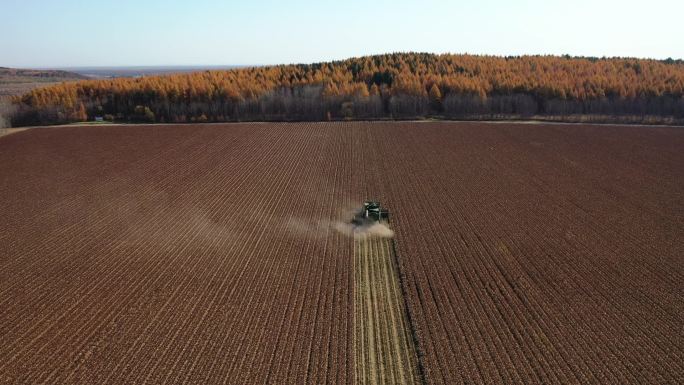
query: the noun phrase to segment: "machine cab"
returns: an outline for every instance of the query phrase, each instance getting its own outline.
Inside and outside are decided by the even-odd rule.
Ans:
[[[385,221],[389,220],[389,211],[381,206],[380,202],[376,201],[367,201],[363,203],[363,207],[360,211],[356,213],[352,222],[357,225],[370,224],[377,222]]]

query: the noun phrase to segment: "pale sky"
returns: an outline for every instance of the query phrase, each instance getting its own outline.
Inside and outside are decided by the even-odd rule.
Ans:
[[[500,0],[468,1],[407,0],[383,1],[319,1],[118,0],[0,0],[0,66],[19,67],[121,66],[130,65],[246,65],[317,62],[373,54],[403,51],[508,55],[533,54],[565,54],[591,56],[623,56],[659,58],[684,58],[684,0],[635,1],[631,0],[577,0],[573,1],[541,0],[504,1]]]

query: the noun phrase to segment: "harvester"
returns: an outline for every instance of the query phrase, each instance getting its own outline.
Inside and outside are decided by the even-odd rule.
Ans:
[[[378,222],[385,222],[389,220],[389,213],[387,209],[381,206],[380,202],[374,201],[366,201],[361,209],[357,212],[355,214],[352,220],[352,223],[357,226],[368,225]]]

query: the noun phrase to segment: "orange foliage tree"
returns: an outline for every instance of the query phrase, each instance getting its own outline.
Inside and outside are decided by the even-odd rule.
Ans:
[[[684,62],[671,60],[664,61],[626,58],[593,58],[558,56],[530,56],[510,57],[413,53],[393,53],[324,63],[270,66],[158,76],[79,81],[34,90],[15,100],[19,112],[14,117],[15,124],[38,124],[85,120],[96,111],[113,116],[120,120],[136,120],[136,106],[148,107],[159,121],[322,120],[329,118],[369,118],[399,116],[503,114],[517,115],[622,114],[684,116]]]

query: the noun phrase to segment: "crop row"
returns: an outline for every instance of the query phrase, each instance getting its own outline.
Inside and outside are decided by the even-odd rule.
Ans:
[[[77,156],[84,158],[81,173],[94,176],[75,187],[73,180],[65,179],[63,188],[70,190],[56,204],[49,200],[44,208],[28,212],[32,224],[54,221],[55,227],[23,226],[24,231],[33,229],[32,242],[20,243],[20,234],[8,235],[1,243],[10,254],[1,260],[6,275],[0,300],[5,307],[0,319],[3,338],[1,373],[11,382],[181,383],[198,382],[345,383],[353,380],[349,373],[352,328],[347,316],[351,308],[351,254],[340,256],[338,244],[349,240],[333,232],[305,234],[293,233],[286,225],[289,215],[323,219],[334,214],[330,205],[306,205],[308,193],[315,199],[333,199],[330,188],[345,182],[336,172],[335,158],[309,157],[311,153],[344,152],[331,140],[309,141],[319,127],[299,126],[293,131],[256,125],[232,126],[230,130],[170,128],[171,136],[143,131],[140,135],[155,135],[165,146],[147,138],[141,141],[150,145],[149,155],[113,171],[104,162],[99,178],[92,173],[89,158],[98,156],[110,143],[95,140]],[[13,223],[21,223],[22,201],[8,206]],[[186,130],[187,139],[178,142],[174,130]],[[12,184],[33,183],[43,187],[34,178],[21,182],[18,175]],[[24,207],[44,202],[23,202]],[[63,140],[75,140],[66,134]],[[158,147],[161,154],[150,150]]]
[[[684,186],[684,136],[680,129],[606,126],[388,122],[347,122],[341,123],[72,127],[32,129],[0,138],[0,310],[0,383],[396,383],[417,381],[419,369],[429,384],[488,383],[677,383],[684,374],[684,349],[681,343],[682,314]],[[399,259],[394,259],[386,239],[354,240],[334,226],[365,199],[377,199],[390,209]],[[409,313],[419,346],[414,346],[405,313]]]
[[[674,179],[682,170],[674,152],[666,152],[669,169],[652,164],[634,169],[616,154],[625,155],[625,139],[616,145],[610,136],[620,137],[639,131],[584,127],[568,131],[528,126],[418,124],[412,127],[391,125],[377,130],[379,155],[387,166],[383,171],[389,181],[383,194],[391,198],[399,249],[408,277],[411,308],[417,316],[421,347],[425,349],[426,374],[430,383],[482,382],[487,383],[535,382],[539,383],[672,382],[682,371],[682,347],[673,338],[682,320],[676,314],[683,304],[674,299],[681,273],[676,261],[677,249],[667,238],[681,236],[681,220],[670,212],[644,210],[650,199],[677,204]],[[586,146],[568,144],[577,133],[605,142],[600,151],[587,153]],[[658,189],[637,188],[628,181],[639,178],[664,181]],[[595,169],[605,165],[623,178],[610,180]],[[661,142],[678,138],[675,131],[663,130]],[[630,156],[660,162],[659,157],[643,156],[632,149]],[[662,143],[663,150],[675,148]]]

